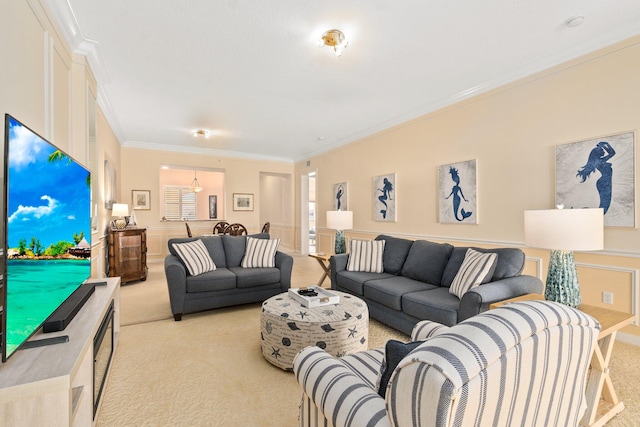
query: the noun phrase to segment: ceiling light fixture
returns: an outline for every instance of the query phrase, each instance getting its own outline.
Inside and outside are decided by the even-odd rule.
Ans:
[[[332,29],[325,32],[322,36],[320,40],[318,40],[318,46],[328,46],[333,48],[334,52],[338,57],[342,55],[343,50],[347,47],[348,43],[345,38],[344,34],[340,30]]]
[[[193,192],[197,193],[203,190],[203,187],[200,185],[198,180],[197,179],[197,173],[194,169],[194,179],[188,188],[189,188],[190,191]]]
[[[580,26],[584,22],[585,18],[584,16],[575,16],[570,18],[565,21],[565,25],[570,28],[572,28]]]
[[[210,134],[211,133],[207,130],[200,129],[193,132],[193,136],[196,137],[200,137],[209,138]]]

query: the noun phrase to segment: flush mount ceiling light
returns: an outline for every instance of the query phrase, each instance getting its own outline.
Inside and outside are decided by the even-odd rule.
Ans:
[[[340,30],[334,29],[326,31],[318,42],[318,46],[327,46],[332,47],[336,56],[341,56],[344,49],[347,47],[348,43],[345,38],[344,34]]]
[[[565,23],[566,26],[571,28],[580,26],[584,22],[585,18],[584,16],[575,16],[566,20]]]
[[[193,132],[193,136],[197,138],[198,137],[200,137],[209,138],[210,134],[211,133],[207,130],[200,129]]]

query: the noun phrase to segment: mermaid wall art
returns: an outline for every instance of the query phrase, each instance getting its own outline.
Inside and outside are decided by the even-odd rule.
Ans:
[[[604,220],[605,226],[635,227],[635,215],[634,132],[628,132],[564,145],[556,146],[556,204],[562,204],[566,208],[603,208],[605,215]]]
[[[374,221],[385,221],[396,222],[396,178],[395,174],[389,174],[380,176],[374,177],[374,198],[373,202],[374,208]]]
[[[440,223],[456,223],[477,224],[477,197],[476,174],[476,160],[471,160],[453,164],[440,166],[439,171],[439,215]]]
[[[348,211],[348,187],[347,182],[342,182],[337,184],[334,184],[333,188],[334,206],[335,211]]]

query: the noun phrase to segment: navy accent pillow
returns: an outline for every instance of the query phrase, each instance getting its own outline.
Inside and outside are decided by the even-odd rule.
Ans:
[[[425,341],[417,341],[405,343],[395,340],[390,340],[386,343],[385,350],[385,355],[383,363],[381,367],[380,378],[378,389],[378,394],[383,398],[385,398],[388,383],[393,372],[401,360],[417,347]]]

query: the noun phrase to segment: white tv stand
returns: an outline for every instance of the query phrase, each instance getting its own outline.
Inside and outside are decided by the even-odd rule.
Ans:
[[[93,382],[94,378],[93,365],[93,339],[112,301],[114,302],[114,352],[117,347],[120,325],[120,277],[106,278],[107,286],[96,286],[95,292],[64,331],[45,334],[40,332],[33,336],[32,340],[68,335],[70,340],[65,343],[19,350],[5,363],[0,365],[0,421],[1,425],[20,426],[53,425],[58,426],[92,426],[96,423],[93,417]]]

